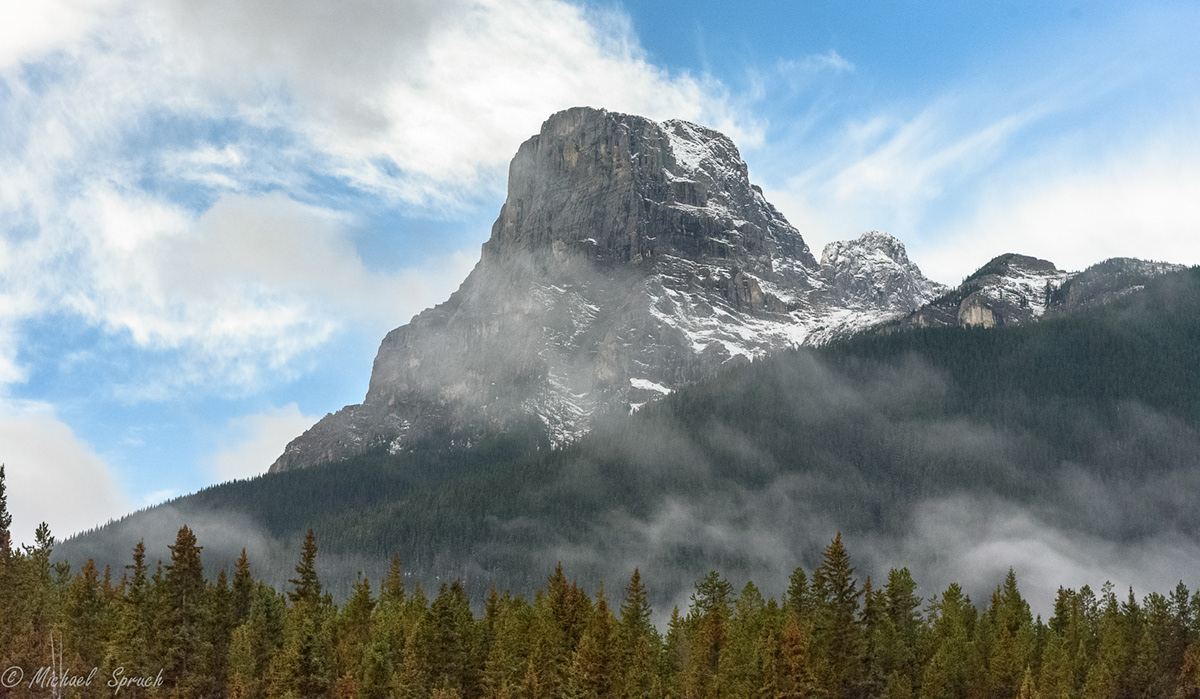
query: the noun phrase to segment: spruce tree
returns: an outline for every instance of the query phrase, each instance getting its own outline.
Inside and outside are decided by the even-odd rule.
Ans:
[[[798,699],[815,696],[819,693],[811,649],[811,643],[808,630],[793,611],[789,613],[781,636],[779,658],[776,668],[777,678],[774,683],[777,692],[776,699]]]
[[[18,595],[15,583],[17,579],[12,549],[11,528],[12,517],[8,511],[4,465],[0,463],[0,619],[8,620],[0,625],[0,671],[13,665],[14,657],[12,653],[13,643],[17,633],[18,609]]]
[[[371,593],[369,581],[360,575],[349,598],[338,614],[335,653],[336,667],[335,674],[338,679],[338,694],[353,696],[359,694],[363,658],[372,638],[372,614],[375,604]]]
[[[0,463],[0,572],[1,574],[12,555],[12,544],[11,531],[12,517],[8,510],[6,486],[5,465]]]
[[[231,591],[231,610],[232,622],[235,626],[244,623],[249,614],[254,592],[254,582],[252,578],[250,566],[246,553],[246,549],[242,547],[241,554],[236,563],[234,578]]]
[[[820,666],[825,674],[822,679],[825,691],[838,696],[849,693],[860,678],[862,646],[862,631],[856,619],[861,592],[853,576],[854,570],[839,533],[823,553],[822,564],[815,570],[813,578],[814,602],[814,638]]]
[[[569,691],[575,699],[608,699],[613,696],[615,665],[613,654],[613,622],[601,584],[596,597],[594,612],[586,627],[576,650],[571,668]]]
[[[305,605],[314,608],[321,602],[322,588],[315,567],[315,561],[318,548],[316,544],[314,531],[309,529],[302,547],[300,563],[295,568],[298,578],[288,580],[294,587],[293,591],[288,593],[288,599],[294,605]]]
[[[226,570],[220,569],[216,584],[208,587],[209,621],[209,634],[212,650],[210,668],[211,682],[211,692],[220,693],[225,691],[228,680],[228,657],[232,631],[234,627],[232,605],[232,593],[229,587]]]
[[[209,635],[206,590],[200,554],[202,547],[198,546],[195,534],[185,525],[179,530],[175,544],[170,546],[172,563],[166,568],[165,585],[166,594],[163,623],[164,640],[163,677],[165,686],[171,687],[171,697],[195,697],[207,693],[210,667],[211,641]]]
[[[659,649],[657,633],[650,621],[651,609],[648,603],[645,586],[641,582],[640,571],[636,568],[626,589],[625,601],[621,608],[616,641],[617,665],[617,692],[621,697],[639,698],[648,696],[653,686],[655,662]]]
[[[325,696],[333,685],[333,653],[329,624],[330,611],[327,607],[315,566],[317,550],[314,532],[310,529],[302,546],[300,563],[296,566],[297,578],[290,580],[294,588],[287,596],[293,605],[288,612],[284,644],[271,661],[271,694],[280,695],[292,694],[303,699]]]
[[[800,620],[805,620],[810,612],[810,593],[808,581],[804,570],[798,566],[794,570],[789,579],[789,586],[786,593],[786,607],[792,610]]]
[[[390,567],[381,585],[379,600],[380,604],[401,604],[405,598],[405,588],[399,554],[394,554]]]
[[[150,593],[145,556],[145,543],[140,541],[133,549],[133,564],[126,566],[125,594],[118,600],[116,628],[109,652],[109,667],[122,667],[126,677],[144,677],[155,674],[150,671],[150,635],[154,621],[154,610],[150,603]],[[134,699],[147,693],[143,687],[131,686],[122,690],[122,694],[128,694]]]

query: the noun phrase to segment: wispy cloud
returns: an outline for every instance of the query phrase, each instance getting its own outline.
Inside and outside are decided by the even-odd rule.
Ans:
[[[267,469],[282,452],[287,443],[315,423],[318,417],[303,415],[296,404],[292,404],[234,420],[229,429],[235,436],[231,438],[231,443],[221,449],[212,459],[212,473],[220,481],[251,477],[265,473]]]
[[[1200,142],[1189,134],[1178,134],[1166,141],[1111,153],[1099,163],[1057,163],[1040,158],[1019,176],[1009,176],[983,192],[978,209],[959,225],[972,233],[972,245],[968,250],[945,242],[927,252],[923,264],[943,277],[979,264],[995,254],[1017,251],[1046,258],[1067,269],[1077,270],[1109,257],[1129,256],[1200,265],[1200,200],[1194,195],[1200,191]]]
[[[798,59],[780,59],[776,67],[778,72],[786,77],[799,75],[804,76],[827,71],[836,73],[853,72],[855,68],[854,64],[840,55],[836,50],[831,49],[825,53],[808,55]]]
[[[349,230],[354,219],[342,197],[348,192],[396,207],[427,206],[440,213],[502,185],[507,159],[551,112],[581,103],[665,117],[685,116],[715,124],[753,142],[762,130],[731,107],[721,85],[701,77],[668,74],[647,62],[623,15],[591,13],[557,0],[352,3],[294,2],[114,2],[77,5],[58,3],[5,18],[34,37],[0,55],[0,82],[9,95],[0,105],[0,126],[13,137],[0,147],[0,292],[7,302],[0,315],[0,381],[25,378],[19,359],[21,323],[51,312],[66,312],[129,342],[138,351],[178,353],[181,385],[252,387],[350,327],[377,334],[448,295],[474,263],[476,253],[460,251],[383,273],[364,264]],[[143,396],[164,396],[174,387],[151,382],[140,389]]]

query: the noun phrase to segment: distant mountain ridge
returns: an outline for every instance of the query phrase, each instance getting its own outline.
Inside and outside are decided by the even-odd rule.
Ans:
[[[203,541],[206,570],[230,567],[245,546],[258,575],[281,586],[294,574],[295,554],[309,529],[316,529],[326,567],[321,573],[336,596],[348,595],[358,572],[377,580],[398,551],[412,580],[426,586],[460,578],[480,596],[492,582],[515,593],[536,589],[544,570],[558,562],[591,586],[641,565],[660,611],[687,601],[693,579],[714,568],[783,590],[797,561],[811,567],[829,532],[840,531],[864,550],[863,575],[886,570],[903,551],[934,592],[951,579],[963,581],[972,597],[986,596],[1013,560],[995,551],[1029,550],[1018,569],[1028,579],[1069,566],[1096,571],[1093,578],[1162,586],[1194,574],[1200,550],[1200,371],[1200,268],[1154,277],[1143,288],[1098,305],[999,327],[892,327],[891,331],[861,333],[817,347],[783,351],[681,388],[635,414],[598,419],[591,432],[561,450],[535,450],[508,431],[460,449],[430,448],[389,455],[385,444],[341,462],[226,483],[134,514],[63,543],[54,554],[78,564],[91,558],[120,570],[139,539],[149,547],[148,559],[170,557],[166,545],[184,523]]]
[[[966,279],[962,284],[912,312],[902,323],[926,327],[948,326],[953,325],[991,327],[1024,323],[1042,317],[1102,305],[1143,287],[1148,281],[1160,275],[1183,270],[1183,265],[1126,258],[1111,258],[1074,273],[1061,270],[1049,261],[1009,252],[994,258]]]
[[[276,472],[344,459],[386,444],[395,454],[420,443],[467,444],[494,430],[529,430],[551,445],[565,444],[586,432],[597,414],[630,411],[723,368],[793,346],[817,343],[908,314],[947,291],[923,276],[895,237],[872,231],[855,240],[829,244],[818,263],[801,236],[749,180],[747,168],[731,140],[716,131],[684,121],[665,121],[578,107],[551,116],[538,134],[522,144],[511,164],[507,198],[475,269],[449,299],[388,334],[380,345],[365,401],[329,415],[291,443],[270,469]]]

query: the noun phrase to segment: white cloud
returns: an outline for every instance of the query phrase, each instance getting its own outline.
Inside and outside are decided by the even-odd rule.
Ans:
[[[29,60],[79,38],[92,29],[101,18],[102,13],[113,3],[108,0],[40,0],[36,2],[6,2],[0,5],[0,69],[21,60]]]
[[[0,401],[0,462],[5,463],[9,510],[13,517],[12,532],[16,542],[31,543],[35,527],[42,521],[47,522],[56,538],[62,539],[71,534],[102,524],[127,512],[131,504],[108,464],[56,417],[52,409],[42,404]]]
[[[239,418],[233,421],[229,429],[236,435],[235,442],[217,453],[212,460],[212,473],[220,481],[252,477],[265,473],[287,444],[315,423],[319,417],[303,415],[296,404],[292,403],[277,409]]]
[[[454,201],[462,189],[496,186],[518,144],[533,134],[548,115],[568,107],[589,104],[661,118],[692,118],[719,127],[744,144],[761,140],[761,127],[738,114],[721,85],[707,79],[669,74],[647,62],[623,14],[591,12],[559,0],[353,1],[333,6],[321,1],[248,3],[217,0],[205,3],[179,1],[156,4],[145,17],[146,33],[154,38],[153,50],[168,57],[157,61],[183,73],[179,78],[236,101],[240,117],[260,123],[282,120],[306,135],[317,149],[334,158],[336,171],[363,186],[378,188],[415,202]],[[841,58],[832,53],[821,58],[841,67]]]
[[[1129,256],[1188,264],[1200,263],[1200,149],[1182,139],[1167,147],[1136,149],[1133,153],[1115,154],[1106,163],[1093,167],[1046,172],[1039,176],[1025,177],[988,193],[978,210],[960,228],[971,232],[971,246],[965,247],[947,239],[924,254],[923,261],[933,273],[948,276],[964,274],[993,256],[1007,252],[1020,252],[1051,260],[1060,267],[1075,271],[1112,256]]]
[[[368,268],[355,250],[346,231],[347,216],[296,202],[280,194],[224,196],[195,221],[187,221],[180,212],[101,192],[80,203],[79,226],[91,235],[84,271],[91,274],[65,301],[78,313],[115,332],[126,332],[138,346],[153,349],[185,349],[188,355],[178,375],[140,388],[144,397],[179,386],[223,381],[247,391],[261,383],[264,372],[280,371],[299,355],[315,348],[349,324],[378,335],[449,295],[475,262],[474,256],[461,253],[430,262],[423,268],[379,272]],[[86,229],[83,220],[95,221],[96,229]]]
[[[595,14],[556,0],[464,0],[451,4],[413,0],[384,3],[362,0],[333,5],[320,1],[114,2],[103,4],[57,2],[44,12],[66,14],[53,23],[71,30],[46,33],[20,52],[21,61],[42,60],[36,78],[11,62],[0,64],[0,81],[11,96],[0,104],[0,127],[12,137],[0,146],[1,296],[10,303],[0,314],[0,382],[25,378],[17,353],[20,323],[50,312],[71,312],[142,349],[180,353],[175,385],[254,386],[265,374],[287,372],[298,357],[350,327],[372,333],[395,325],[449,294],[473,264],[476,254],[462,252],[389,272],[367,269],[354,247],[341,206],[316,180],[337,179],[372,194],[446,206],[499,187],[509,158],[551,112],[581,103],[658,116],[702,119],[753,143],[762,129],[738,116],[721,86],[703,78],[668,74],[646,62],[623,14]],[[51,15],[35,12],[13,17],[13,25],[37,34]],[[139,387],[143,395],[167,395],[161,380]],[[169,124],[162,139],[154,129],[161,120]]]

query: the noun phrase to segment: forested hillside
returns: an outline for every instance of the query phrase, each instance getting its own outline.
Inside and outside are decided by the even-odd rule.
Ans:
[[[1200,489],[1200,270],[1168,275],[1107,306],[1024,326],[995,329],[907,329],[862,336],[817,350],[791,351],[687,388],[630,416],[611,416],[581,441],[558,451],[511,434],[459,449],[368,454],[353,461],[217,486],[66,542],[60,554],[71,560],[122,561],[136,541],[166,541],[185,523],[208,541],[210,560],[229,567],[243,545],[250,549],[268,581],[283,583],[305,531],[313,527],[322,534],[330,589],[347,596],[359,569],[379,576],[393,553],[400,552],[415,580],[464,579],[478,593],[491,581],[531,594],[545,571],[561,560],[589,585],[623,568],[642,567],[659,606],[685,598],[692,582],[711,568],[773,586],[786,579],[795,560],[814,565],[829,532],[839,530],[864,542],[864,558],[874,571],[886,570],[900,556],[938,585],[957,579],[976,592],[994,570],[981,568],[973,552],[1018,525],[1022,535],[1060,546],[1051,564],[1113,565],[1120,580],[1157,572],[1169,576],[1194,557]],[[1097,564],[1087,545],[1108,556]],[[169,557],[161,542],[150,557]]]
[[[140,543],[119,576],[88,561],[75,573],[66,563],[50,564],[53,539],[43,527],[34,545],[20,551],[0,550],[0,661],[6,697],[45,697],[58,682],[64,697],[317,697],[433,699],[588,697],[596,699],[706,697],[783,699],[797,697],[1124,697],[1200,697],[1200,593],[1191,594],[1182,581],[1168,594],[1118,595],[1112,586],[1058,589],[1048,621],[1033,615],[1011,569],[984,604],[976,605],[957,583],[924,601],[908,568],[894,568],[876,580],[857,574],[840,534],[824,548],[815,569],[794,568],[786,588],[763,591],[749,581],[739,591],[715,570],[693,584],[687,606],[674,608],[662,629],[651,624],[652,608],[639,570],[634,569],[623,590],[598,584],[590,595],[558,567],[532,596],[490,588],[480,614],[473,613],[462,582],[441,583],[431,601],[420,586],[406,583],[398,557],[378,585],[360,577],[346,602],[337,606],[323,588],[316,566],[318,546],[310,530],[285,593],[256,580],[254,565],[243,552],[233,570],[206,581],[200,542],[187,526],[177,533],[168,565],[151,566]],[[43,668],[53,667],[52,652],[60,659],[52,679]]]

